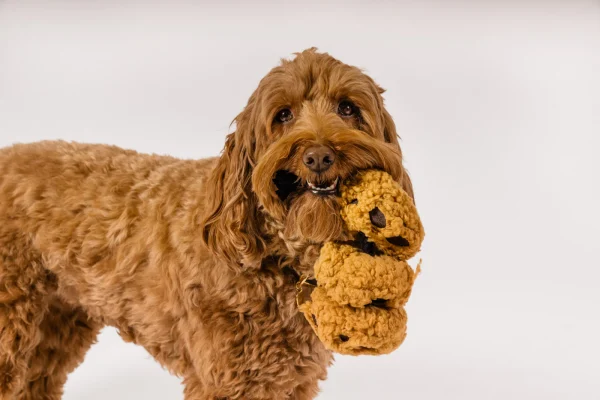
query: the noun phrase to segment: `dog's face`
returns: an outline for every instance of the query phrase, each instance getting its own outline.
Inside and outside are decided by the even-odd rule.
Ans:
[[[339,211],[337,191],[340,182],[360,169],[375,168],[385,170],[401,182],[412,195],[410,182],[402,167],[401,153],[393,121],[383,105],[382,89],[357,68],[346,65],[326,54],[321,54],[312,49],[300,53],[293,61],[284,61],[263,79],[244,110],[236,119],[236,131],[228,137],[224,152],[212,177],[212,183],[217,192],[204,227],[204,241],[212,248],[233,261],[253,264],[268,252],[266,238],[262,237],[261,225],[267,217],[282,225],[284,239],[295,240],[303,239],[314,244],[336,239],[342,235],[343,227]],[[228,227],[227,238],[216,237]]]

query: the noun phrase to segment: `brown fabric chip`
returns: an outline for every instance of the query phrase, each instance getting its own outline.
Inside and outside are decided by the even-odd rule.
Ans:
[[[392,237],[386,238],[387,241],[397,246],[406,247],[410,245],[410,244],[407,239],[404,238],[400,236],[394,236],[396,237]]]
[[[370,211],[369,212],[370,219],[372,223],[375,227],[382,228],[386,227],[386,219],[384,214],[380,211],[378,207],[376,207]]]

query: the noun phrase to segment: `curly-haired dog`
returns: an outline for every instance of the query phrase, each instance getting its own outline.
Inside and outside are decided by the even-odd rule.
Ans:
[[[404,171],[394,123],[383,105],[382,89],[358,69],[310,48],[272,70],[261,82],[236,120],[236,130],[228,136],[221,157],[194,161],[142,154],[110,146],[52,142],[18,145],[0,150],[0,399],[59,400],[68,373],[78,365],[104,325],[116,326],[124,339],[144,346],[164,367],[183,378],[185,399],[313,399],[332,359],[296,307],[294,285],[296,274],[311,271],[323,241],[345,238],[336,192],[338,182],[361,168],[378,168],[388,172],[411,193],[410,181]]]

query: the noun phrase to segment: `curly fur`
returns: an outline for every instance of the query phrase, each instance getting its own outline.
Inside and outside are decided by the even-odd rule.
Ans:
[[[402,167],[400,149],[392,120],[383,105],[382,90],[359,70],[309,48],[271,71],[261,82],[242,113],[237,116],[235,132],[228,136],[221,157],[201,160],[183,160],[162,156],[141,154],[111,146],[53,142],[18,145],[0,150],[0,399],[59,400],[67,374],[80,363],[102,326],[116,326],[124,339],[141,345],[163,366],[184,379],[185,399],[313,399],[332,359],[295,306],[293,280],[283,272],[286,265],[300,271],[311,271],[322,243],[344,235],[336,197],[321,198],[300,190],[283,200],[278,197],[272,177],[282,169],[295,174],[299,181],[343,178],[362,168],[383,168],[409,188],[410,182]],[[325,143],[336,151],[339,162],[322,176],[313,176],[299,161],[302,150],[312,143]],[[341,98],[351,99],[361,110],[360,118],[344,120],[335,113]],[[296,118],[286,126],[273,124],[274,115],[283,106],[291,106]]]

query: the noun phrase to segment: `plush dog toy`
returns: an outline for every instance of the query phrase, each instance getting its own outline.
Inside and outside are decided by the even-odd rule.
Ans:
[[[344,354],[356,355],[365,354],[377,355],[391,352],[402,343],[406,335],[406,313],[403,307],[408,299],[419,268],[415,273],[406,261],[418,252],[424,236],[424,231],[412,199],[389,174],[375,169],[361,172],[341,185],[341,216],[356,240],[345,242],[328,242],[323,247],[315,267],[315,280],[304,277],[298,285],[298,305],[322,342],[331,350]],[[306,287],[311,287],[312,291],[308,296]]]

